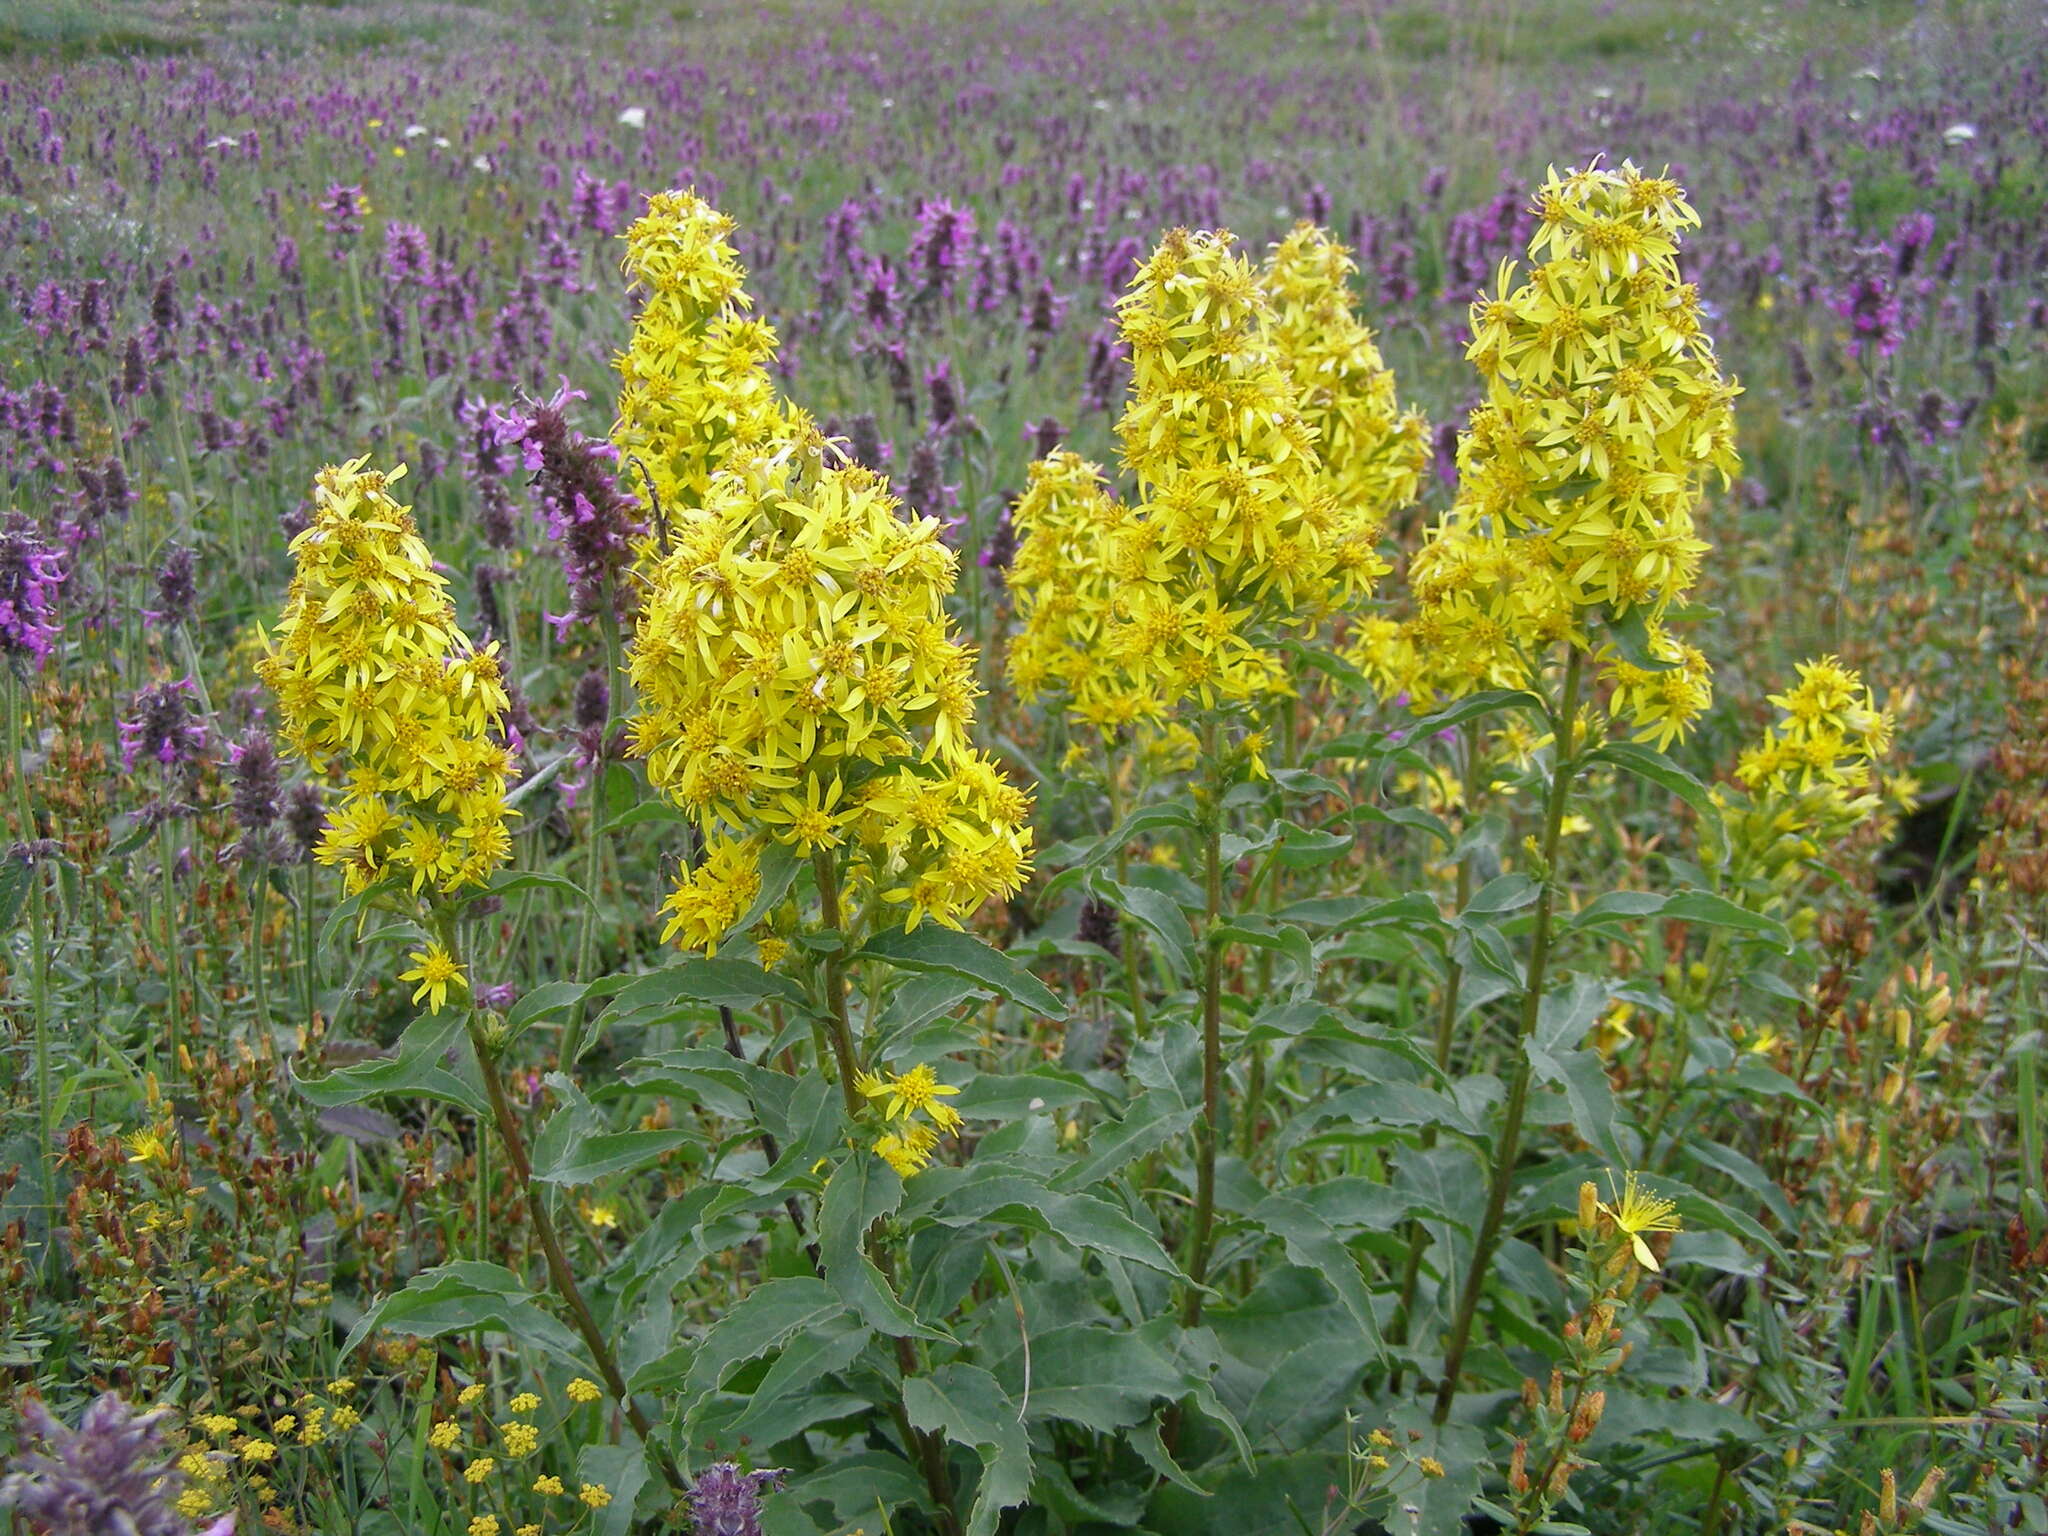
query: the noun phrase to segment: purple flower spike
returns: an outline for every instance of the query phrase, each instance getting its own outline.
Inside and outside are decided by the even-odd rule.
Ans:
[[[14,513],[0,523],[0,655],[27,660],[37,668],[49,655],[59,632],[53,616],[54,599],[62,579],[56,555],[48,549],[34,523],[26,515]]]
[[[193,1528],[171,1505],[183,1478],[164,1450],[161,1431],[168,1409],[138,1415],[115,1394],[107,1393],[90,1405],[76,1431],[59,1422],[38,1399],[27,1399],[20,1407],[26,1441],[39,1446],[18,1456],[9,1475],[0,1482],[0,1505],[18,1510],[34,1528],[54,1536],[110,1536],[116,1532],[145,1536],[191,1536]],[[204,1536],[232,1536],[232,1515],[209,1526]]]
[[[783,1469],[766,1469],[744,1473],[735,1462],[720,1462],[709,1467],[693,1481],[689,1495],[692,1529],[696,1536],[761,1536],[760,1494],[779,1487],[786,1474]]]

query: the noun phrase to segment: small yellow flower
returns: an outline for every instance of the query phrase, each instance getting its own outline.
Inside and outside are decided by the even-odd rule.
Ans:
[[[500,1425],[501,1434],[507,1454],[515,1458],[529,1455],[537,1448],[539,1437],[537,1428],[529,1423],[513,1421]]]
[[[277,1451],[275,1444],[266,1440],[251,1438],[243,1442],[239,1448],[239,1454],[245,1461],[265,1463],[275,1460]]]
[[[351,1406],[341,1405],[334,1410],[332,1421],[333,1428],[337,1433],[346,1432],[361,1422],[360,1413]]]
[[[610,1205],[603,1203],[589,1203],[584,1206],[583,1212],[585,1219],[591,1226],[600,1230],[608,1230],[617,1226],[616,1210]]]
[[[542,1527],[538,1522],[517,1527],[515,1536],[541,1536]]]
[[[508,1405],[511,1412],[516,1415],[531,1415],[541,1406],[541,1400],[537,1395],[530,1392],[524,1392],[514,1396]]]
[[[1442,1463],[1434,1457],[1425,1456],[1420,1458],[1417,1464],[1419,1469],[1425,1477],[1438,1478],[1445,1476],[1445,1469]]]
[[[477,1516],[470,1521],[468,1527],[468,1536],[498,1536],[499,1523],[496,1517],[485,1514]]]
[[[298,1421],[295,1415],[287,1414],[277,1419],[273,1425],[273,1433],[281,1437],[290,1435],[297,1426]]]
[[[496,1468],[496,1460],[490,1457],[480,1457],[470,1463],[464,1470],[464,1479],[471,1484],[481,1484],[492,1476]]]
[[[550,1496],[559,1495],[565,1491],[561,1478],[553,1475],[542,1475],[536,1479],[532,1486],[535,1492]]]
[[[612,1496],[606,1487],[601,1484],[583,1483],[580,1488],[578,1498],[593,1510],[605,1508],[612,1501]]]
[[[464,969],[438,941],[433,941],[423,950],[411,951],[408,956],[414,963],[414,969],[399,974],[400,981],[417,981],[419,985],[412,994],[412,1002],[416,1004],[426,998],[430,1012],[439,1013],[445,1005],[450,987],[467,992],[468,982]]]
[[[579,1404],[585,1404],[597,1401],[603,1395],[600,1388],[594,1383],[585,1378],[580,1377],[570,1380],[565,1391],[571,1400]]]
[[[435,1423],[428,1432],[428,1443],[435,1450],[445,1452],[454,1448],[460,1436],[460,1427],[455,1421],[443,1420]]]
[[[1625,1174],[1623,1190],[1617,1203],[1601,1203],[1600,1210],[1614,1222],[1617,1229],[1628,1237],[1636,1260],[1649,1272],[1659,1272],[1660,1266],[1643,1234],[1674,1233],[1682,1229],[1674,1201],[1657,1196],[1641,1187],[1637,1172],[1630,1171]]]
[[[223,1414],[213,1414],[206,1416],[199,1421],[201,1425],[208,1433],[217,1437],[231,1433],[240,1427],[237,1418]]]
[[[136,1132],[127,1139],[132,1154],[127,1160],[131,1163],[169,1165],[172,1160],[172,1153],[164,1131],[152,1126]]]
[[[471,1406],[483,1397],[485,1388],[480,1384],[472,1384],[459,1391],[457,1398],[458,1404],[462,1406]]]
[[[352,1378],[340,1377],[328,1383],[326,1389],[329,1396],[346,1396],[352,1393],[355,1388],[356,1384]]]
[[[176,1498],[175,1505],[176,1510],[188,1519],[196,1521],[211,1511],[212,1499],[205,1491],[198,1488],[187,1488]]]

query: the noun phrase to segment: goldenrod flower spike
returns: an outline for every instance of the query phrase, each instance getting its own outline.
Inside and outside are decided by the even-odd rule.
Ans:
[[[494,644],[476,649],[456,625],[445,585],[408,509],[395,502],[389,489],[404,473],[369,470],[366,458],[322,469],[316,479],[312,522],[291,543],[296,568],[280,624],[256,670],[278,698],[284,738],[291,749],[320,770],[344,776],[346,787],[315,856],[340,867],[351,895],[388,873],[404,874],[416,893],[429,887],[444,894],[483,882],[511,853],[505,793],[513,762],[502,732],[508,704]]]
[[[1708,546],[1697,537],[1692,514],[1708,476],[1731,477],[1736,468],[1732,404],[1740,386],[1724,376],[1703,325],[1699,296],[1677,268],[1679,237],[1698,220],[1675,182],[1597,164],[1561,177],[1553,171],[1533,199],[1539,220],[1525,276],[1504,264],[1496,290],[1472,305],[1469,355],[1487,391],[1459,440],[1459,497],[1426,538],[1409,571],[1419,610],[1404,637],[1423,660],[1410,689],[1424,705],[1482,688],[1528,686],[1530,660],[1563,641],[1593,649],[1609,683],[1611,712],[1660,749],[1688,729],[1712,700],[1705,658],[1666,632],[1662,622],[1671,605],[1693,585]],[[1641,650],[1605,643],[1593,619],[1641,623]]]

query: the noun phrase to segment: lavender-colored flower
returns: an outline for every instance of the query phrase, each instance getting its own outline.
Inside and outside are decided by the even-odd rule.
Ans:
[[[202,760],[208,737],[205,721],[199,716],[197,689],[190,678],[147,685],[135,695],[131,705],[131,717],[118,725],[123,769],[132,772],[138,761],[145,758],[159,763],[168,773],[195,768]]]
[[[1039,421],[1025,424],[1024,434],[1031,447],[1032,456],[1036,459],[1046,458],[1060,447],[1066,436],[1066,429],[1056,416],[1048,415]]]
[[[1880,260],[1883,251],[1867,252],[1856,275],[1829,300],[1830,307],[1850,324],[1851,334],[1848,348],[1851,358],[1888,357],[1896,351],[1901,338],[1899,301],[1886,264]]]
[[[167,627],[191,623],[196,607],[195,551],[188,546],[174,544],[169,547],[156,574],[158,608],[144,611],[144,616],[149,622]]]
[[[760,1494],[779,1487],[786,1474],[785,1469],[764,1469],[746,1473],[734,1462],[718,1462],[708,1467],[693,1480],[689,1493],[690,1514],[694,1536],[761,1536]]]
[[[59,632],[54,617],[54,599],[63,579],[57,557],[45,544],[34,522],[24,514],[11,512],[0,526],[0,655],[25,660],[37,668],[48,657]]]
[[[76,1431],[61,1423],[39,1399],[29,1398],[20,1405],[26,1440],[39,1448],[19,1454],[9,1475],[0,1482],[0,1505],[19,1511],[35,1529],[53,1536],[191,1536],[193,1527],[174,1510],[173,1501],[184,1479],[163,1443],[162,1427],[171,1416],[168,1409],[138,1415],[114,1393],[107,1393],[88,1407]],[[233,1515],[207,1526],[205,1536],[232,1536]]]
[[[618,453],[608,442],[587,436],[571,426],[566,413],[569,402],[586,398],[564,382],[551,398],[525,412],[501,411],[495,416],[499,444],[518,447],[539,497],[547,535],[558,547],[571,593],[569,613],[552,617],[558,631],[598,618],[608,603],[615,609],[622,595],[620,577],[632,559],[634,541],[647,532],[634,501],[616,485],[613,469]]]
[[[905,251],[905,262],[919,286],[918,294],[921,301],[950,295],[960,270],[973,246],[977,223],[972,212],[940,197],[924,201],[918,209],[918,225]]]
[[[925,375],[931,427],[936,432],[945,432],[951,428],[960,415],[960,396],[952,374],[950,359],[942,358]]]

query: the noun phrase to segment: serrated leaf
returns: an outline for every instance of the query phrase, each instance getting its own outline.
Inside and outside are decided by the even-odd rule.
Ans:
[[[866,1235],[874,1222],[897,1209],[903,1199],[903,1182],[896,1172],[871,1152],[857,1149],[835,1169],[823,1193],[819,1219],[820,1253],[828,1282],[847,1305],[875,1330],[896,1337],[916,1337],[952,1343],[951,1335],[922,1323],[896,1295],[865,1249]]]
[[[443,1056],[463,1039],[463,1018],[457,1011],[419,1016],[400,1037],[396,1057],[352,1065],[311,1081],[292,1075],[295,1091],[319,1108],[333,1108],[392,1093],[434,1099],[459,1106],[481,1119],[489,1115],[488,1102],[480,1087],[440,1065]]]
[[[1033,1469],[1032,1453],[1019,1408],[987,1370],[961,1362],[941,1366],[929,1376],[911,1377],[903,1382],[903,1406],[912,1426],[970,1448],[979,1458],[984,1469],[967,1525],[967,1536],[993,1536],[1002,1510],[1024,1503],[1029,1494]]]
[[[822,1329],[848,1310],[842,1298],[822,1279],[806,1276],[771,1280],[756,1287],[709,1329],[697,1346],[685,1377],[685,1385],[695,1396],[718,1389],[738,1366],[773,1353],[799,1334]]]
[[[1139,885],[1121,883],[1105,877],[1096,882],[1118,906],[1145,927],[1165,953],[1175,976],[1192,976],[1197,940],[1179,904],[1163,892]]]
[[[1279,1240],[1291,1262],[1318,1271],[1329,1282],[1373,1355],[1384,1362],[1387,1357],[1370,1296],[1354,1257],[1319,1212],[1296,1196],[1279,1192],[1260,1202],[1247,1216],[1252,1223]]]
[[[966,977],[1036,1013],[1055,1020],[1065,1017],[1065,1009],[1055,994],[1037,976],[971,934],[926,922],[910,932],[892,928],[870,939],[859,954],[864,958],[876,959],[911,970],[942,971]]]
[[[933,1218],[950,1227],[983,1220],[1003,1220],[1050,1235],[1073,1247],[1105,1253],[1178,1278],[1181,1271],[1154,1236],[1117,1206],[1094,1196],[1052,1188],[1017,1173],[977,1173],[970,1164],[970,1180],[946,1195],[933,1210]]]

